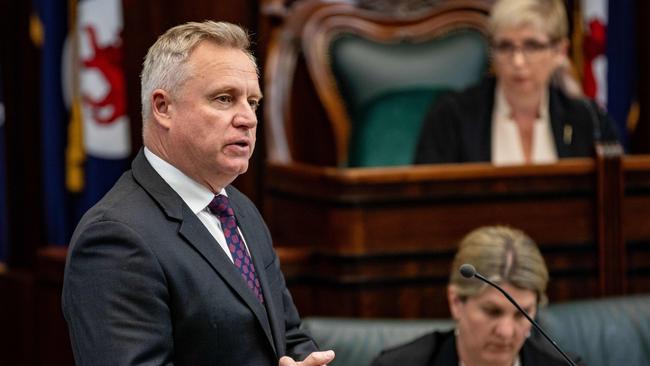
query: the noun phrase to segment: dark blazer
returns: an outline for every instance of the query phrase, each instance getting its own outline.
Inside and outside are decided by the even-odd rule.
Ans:
[[[496,82],[494,78],[488,78],[478,85],[461,92],[456,92],[445,95],[432,105],[423,122],[415,157],[415,164],[474,162],[491,162],[491,132],[493,107]],[[612,120],[592,102],[570,98],[558,88],[549,87],[549,116],[558,158],[593,156],[594,141],[618,141],[617,134]],[[565,131],[570,130],[570,134],[565,135]]]
[[[453,330],[449,331],[429,333],[408,343],[384,351],[372,362],[371,366],[457,366],[459,362],[456,347],[456,338]],[[566,366],[566,361],[558,354],[554,354],[554,349],[550,349],[543,344],[545,340],[531,337],[524,342],[519,354],[522,366]],[[573,357],[574,361],[580,365],[580,359]]]
[[[72,238],[65,270],[62,305],[69,328],[76,365],[277,365],[279,357],[288,355],[301,360],[317,348],[314,342],[299,329],[300,319],[284,280],[269,232],[256,208],[242,193],[229,185],[227,192],[259,276],[265,300],[264,307],[253,295],[230,260],[202,223],[183,201],[155,171],[140,151],[132,165],[132,170],[125,173],[106,196],[84,215]]]

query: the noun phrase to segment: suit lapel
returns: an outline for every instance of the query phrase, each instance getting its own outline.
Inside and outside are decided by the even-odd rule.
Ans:
[[[238,271],[216,241],[198,218],[187,206],[173,189],[162,179],[145,158],[142,148],[132,163],[132,173],[134,178],[143,188],[159,205],[169,219],[180,222],[179,235],[198,251],[221,278],[238,294],[241,299],[253,312],[260,323],[271,345],[277,353],[277,346],[273,341],[271,334],[269,319],[264,308],[244,282]],[[268,285],[263,275],[263,265],[256,260],[253,254],[253,261],[261,280],[265,298],[271,298],[267,293]],[[250,234],[244,234],[250,251],[254,252],[249,245],[260,241],[253,234],[258,230],[248,230]],[[235,207],[239,220],[239,212],[244,211]],[[243,216],[242,221],[247,222]]]
[[[478,135],[472,140],[477,142],[476,150],[476,156],[471,157],[471,160],[486,162],[491,161],[492,149],[492,116],[494,108],[496,80],[491,78],[481,86],[478,92],[480,95],[477,99],[476,111],[473,117],[479,121]]]
[[[185,208],[179,234],[187,240],[209,263],[212,267],[222,278],[239,296],[255,315],[263,329],[271,345],[275,348],[271,334],[269,320],[266,311],[243,280],[239,272],[212,236],[205,227],[189,208]],[[253,256],[253,262],[260,277],[260,281],[262,281],[260,268]],[[244,236],[251,252],[250,245],[251,238],[244,234]],[[263,290],[267,287],[263,282],[262,285]],[[265,292],[265,298],[268,298]]]
[[[431,366],[435,366],[458,365],[459,363],[458,355],[456,348],[456,338],[452,331],[447,333],[437,333],[437,342],[440,342],[439,350],[432,363]]]
[[[559,159],[570,156],[570,148],[572,144],[573,136],[572,136],[575,132],[573,126],[568,119],[567,113],[559,99],[557,92],[553,88],[549,88],[549,117],[553,136]]]
[[[263,235],[264,229],[259,227],[259,222],[254,219],[254,215],[245,208],[235,196],[231,189],[227,188],[228,195],[232,198],[230,201],[235,213],[238,225],[243,235],[248,248],[260,282],[267,310],[265,311],[259,302],[252,296],[252,292],[247,288],[246,289],[251,295],[251,297],[261,309],[265,321],[261,322],[264,329],[277,354],[278,350],[283,348],[278,342],[285,338],[281,331],[285,326],[277,324],[278,320],[273,315],[275,312],[275,305],[272,300],[272,295],[265,269],[264,264],[260,259],[258,254],[264,249],[259,246],[267,240]]]

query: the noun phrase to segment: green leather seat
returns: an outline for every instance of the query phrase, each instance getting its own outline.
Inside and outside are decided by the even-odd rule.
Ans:
[[[330,51],[333,73],[351,119],[351,131],[348,166],[383,166],[411,164],[422,120],[429,107],[443,91],[462,89],[478,82],[485,72],[488,62],[488,45],[484,34],[472,29],[459,29],[438,38],[421,42],[380,43],[354,34],[341,34],[331,42]]]
[[[644,296],[634,296],[578,301],[552,305],[545,311],[540,314],[540,322],[552,335],[565,352],[570,352],[580,355],[587,366],[626,365],[650,365],[650,295]]]
[[[349,148],[349,167],[366,167],[407,165],[413,161],[418,137],[424,115],[439,95],[447,91],[447,89],[420,88],[391,91],[373,98],[362,106],[354,121]]]
[[[552,336],[565,352],[581,356],[584,363],[588,366],[637,366],[650,365],[650,295],[640,295],[576,301],[551,305],[541,310],[538,317],[540,323],[548,334]],[[337,355],[331,366],[366,366],[385,348],[404,343],[433,330],[447,330],[454,326],[451,319],[426,319],[416,320],[309,317],[303,320],[303,325],[312,335],[322,349],[334,349]],[[534,337],[542,337],[538,333]]]
[[[454,327],[453,321],[449,319],[406,320],[390,319],[362,319],[340,318],[311,317],[303,319],[303,324],[316,341],[322,350],[334,349],[336,356],[335,360],[327,365],[332,366],[368,366],[374,357],[378,355],[382,349],[397,346],[434,330],[446,330]]]

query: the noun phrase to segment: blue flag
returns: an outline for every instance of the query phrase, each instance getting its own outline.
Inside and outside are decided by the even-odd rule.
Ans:
[[[583,87],[586,95],[594,99],[605,108],[614,121],[623,147],[628,148],[628,121],[636,96],[636,77],[637,79],[635,16],[636,0],[581,0],[584,25],[585,32],[581,40],[583,48]]]
[[[41,50],[42,57],[41,64],[41,89],[40,100],[42,111],[42,136],[44,205],[46,229],[46,238],[49,244],[66,244],[71,232],[72,225],[70,211],[72,209],[65,185],[64,175],[65,163],[66,132],[68,120],[68,111],[63,99],[62,84],[62,59],[64,42],[67,36],[68,14],[68,9],[59,2],[44,0],[35,0],[34,5],[43,29],[43,42]]]
[[[129,166],[129,160],[131,152],[130,123],[126,113],[126,86],[123,70],[123,51],[121,38],[123,25],[122,0],[83,0],[78,3],[77,29],[79,42],[78,55],[79,97],[83,134],[83,147],[86,157],[84,165],[84,184],[81,207],[85,211],[102,197]]]
[[[75,227],[82,215],[106,193],[128,166],[131,149],[129,120],[126,115],[125,83],[122,68],[121,32],[122,28],[121,0],[88,0],[79,2],[75,19],[68,19],[69,9],[58,2],[46,0],[35,0],[35,7],[43,27],[41,101],[43,113],[42,123],[43,177],[46,235],[48,244],[67,245]]]
[[[637,71],[636,59],[635,0],[618,0],[616,1],[609,1],[606,50],[608,63],[607,74],[607,111],[616,123],[621,142],[627,149],[628,146],[628,135],[627,122],[631,107],[636,96],[634,92],[636,88]]]

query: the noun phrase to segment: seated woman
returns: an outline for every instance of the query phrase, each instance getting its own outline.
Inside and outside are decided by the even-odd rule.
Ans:
[[[543,338],[531,337],[531,323],[497,290],[476,279],[466,279],[459,272],[459,267],[465,263],[472,264],[480,274],[503,287],[531,317],[535,316],[538,306],[546,303],[545,292],[548,280],[548,272],[543,258],[536,244],[522,231],[500,226],[478,228],[463,238],[453,262],[447,294],[451,313],[456,323],[456,330],[429,333],[407,344],[383,351],[373,362],[371,366],[486,366],[529,366],[542,365],[546,366],[565,365],[565,361]]]
[[[566,66],[568,42],[567,36],[568,30],[566,11],[562,0],[499,0],[493,6],[489,22],[492,45],[492,64],[496,77],[487,78],[479,85],[458,93],[453,93],[441,98],[431,109],[424,120],[416,153],[415,163],[491,162],[497,165],[557,162],[558,158],[592,156],[594,141],[617,141],[617,135],[612,121],[594,103],[568,95],[567,91],[552,83],[552,75]]]

